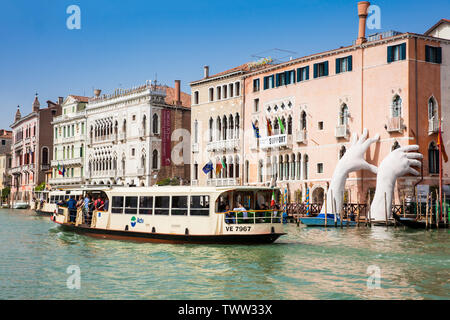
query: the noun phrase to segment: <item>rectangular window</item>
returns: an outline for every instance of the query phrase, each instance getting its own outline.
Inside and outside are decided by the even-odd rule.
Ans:
[[[274,84],[275,76],[273,75],[265,77],[264,78],[264,90],[274,88]]]
[[[276,74],[276,85],[277,87],[286,85],[286,73],[283,72],[283,73]]]
[[[295,83],[295,70],[288,70],[290,71],[286,71],[285,74],[286,85],[293,84]]]
[[[325,61],[325,62],[314,64],[314,78],[320,78],[318,77],[328,76],[329,73],[328,68],[328,61]]]
[[[298,68],[297,71],[297,82],[306,81],[304,80],[309,80],[309,66],[305,66],[307,67]]]
[[[191,196],[190,199],[190,215],[193,216],[209,216],[210,205],[209,200],[209,196]]]
[[[318,163],[317,166],[317,173],[323,173],[323,163]]]
[[[337,58],[336,61],[336,74],[338,74],[344,72],[352,71],[352,56],[348,56],[348,57],[341,58]]]
[[[259,112],[259,99],[254,99],[254,112]]]
[[[158,196],[156,197],[155,198],[155,207],[154,214],[157,215],[169,215],[170,201],[170,197],[168,196]]]
[[[153,209],[153,197],[149,196],[150,197],[140,197],[139,210],[139,214],[144,215],[152,215]]]
[[[229,96],[230,98],[234,96],[234,88],[233,84],[229,84]]]
[[[428,62],[441,64],[442,62],[442,48],[440,47],[425,46],[425,56],[426,56],[425,60]]]
[[[199,104],[199,93],[197,90],[194,94],[194,104]]]
[[[235,85],[235,96],[238,96],[236,97],[240,96],[240,82],[236,82]]]
[[[260,79],[258,78],[259,79],[254,79],[253,82],[253,92],[259,92],[260,90]]]
[[[406,59],[406,43],[403,43],[403,44],[392,46],[388,46],[387,49],[387,62],[389,63]]]
[[[186,196],[172,196],[172,204],[171,215],[182,215],[187,216],[188,212],[188,206],[187,201],[188,203],[188,197]]]
[[[85,132],[85,130],[84,123],[81,123],[81,134],[84,134]]]
[[[125,214],[137,214],[137,211],[138,197],[126,197],[125,200]]]
[[[220,86],[216,88],[217,96],[217,100],[220,100],[221,98],[221,87]]]
[[[323,122],[324,121],[320,121],[319,123],[318,121],[318,128],[319,130],[323,130],[324,125]]]
[[[112,202],[111,211],[112,213],[121,214],[123,213],[124,197],[112,197]]]
[[[214,90],[215,89],[211,88],[209,90],[209,100],[210,102],[214,101]]]

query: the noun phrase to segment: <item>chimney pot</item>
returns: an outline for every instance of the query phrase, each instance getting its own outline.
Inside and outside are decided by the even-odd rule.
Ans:
[[[101,93],[101,90],[99,89],[95,89],[94,91],[94,95],[97,97],[99,97]]]
[[[58,97],[58,104],[61,105],[62,105],[62,104],[64,100],[64,98],[62,97]]]
[[[209,76],[209,66],[204,66],[204,78],[208,78]]]
[[[359,25],[358,38],[356,43],[359,45],[365,42],[366,42],[365,34],[366,28],[366,21],[368,14],[368,9],[370,5],[370,2],[366,1],[361,1],[359,2],[358,3],[358,7]]]

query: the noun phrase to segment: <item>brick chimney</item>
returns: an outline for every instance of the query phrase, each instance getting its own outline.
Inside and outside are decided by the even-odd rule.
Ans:
[[[208,78],[209,76],[209,66],[204,66],[204,78]]]
[[[370,2],[366,1],[360,1],[362,2],[358,2],[358,6],[359,26],[358,38],[355,44],[359,45],[367,41],[365,37],[366,25],[366,21],[368,14],[368,9],[370,5]]]
[[[58,97],[58,104],[61,105],[63,104],[64,100],[64,98],[62,97]]]
[[[178,107],[179,106],[182,104],[181,99],[181,95],[180,82],[182,81],[178,80],[175,80],[175,103]]]

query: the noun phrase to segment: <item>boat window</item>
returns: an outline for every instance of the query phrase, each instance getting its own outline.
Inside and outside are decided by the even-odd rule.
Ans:
[[[151,215],[153,210],[153,197],[140,197],[139,212],[139,214],[146,215]]]
[[[111,211],[112,213],[116,213],[120,214],[123,213],[124,197],[112,197],[112,202]]]
[[[50,203],[55,203],[55,196],[51,196],[50,199]]]
[[[187,198],[189,198],[186,196],[172,196],[172,206],[171,215],[187,215],[188,213],[188,207],[187,202],[188,202]]]
[[[209,196],[191,196],[190,201],[190,215],[193,216],[209,216],[209,211],[210,205]]]
[[[170,197],[168,196],[158,196],[156,197],[155,198],[155,210],[154,214],[157,215],[169,215],[169,211]]]
[[[138,197],[126,197],[125,200],[125,214],[137,214],[137,209]]]

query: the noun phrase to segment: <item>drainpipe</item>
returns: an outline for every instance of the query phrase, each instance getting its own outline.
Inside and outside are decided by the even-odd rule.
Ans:
[[[244,175],[245,173],[245,164],[246,162],[244,158],[245,142],[244,136],[245,132],[244,127],[245,129],[245,76],[243,77],[242,90],[242,102],[241,109],[242,119],[242,123],[241,128],[242,126],[242,134],[240,134],[240,138],[242,141],[241,159],[242,164],[240,166],[241,176],[240,174],[241,180],[240,185],[243,186],[245,177]]]

